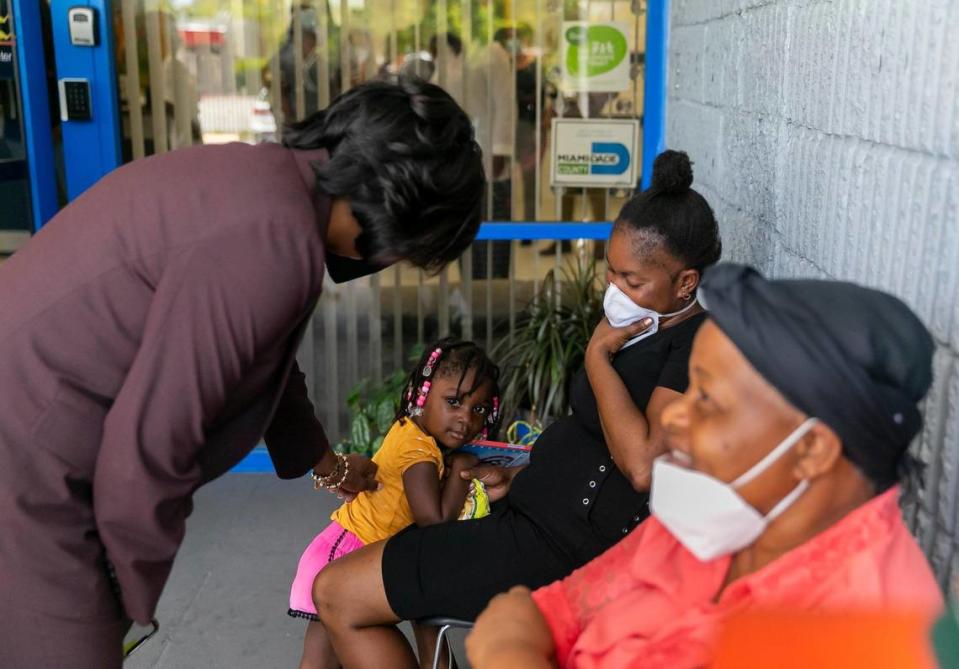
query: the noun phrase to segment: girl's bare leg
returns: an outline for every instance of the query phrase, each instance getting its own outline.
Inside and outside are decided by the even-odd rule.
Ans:
[[[326,630],[321,622],[310,621],[305,635],[303,655],[298,669],[339,669],[340,665]]]
[[[410,646],[395,625],[400,621],[388,603],[382,578],[382,558],[384,541],[364,547],[338,559],[322,570],[314,583],[313,596],[319,615],[328,633],[337,657],[347,669],[380,669],[386,667],[393,669],[418,669],[418,664]]]

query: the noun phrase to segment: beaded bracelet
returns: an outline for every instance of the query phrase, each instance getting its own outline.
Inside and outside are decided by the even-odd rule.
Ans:
[[[311,473],[315,491],[323,488],[332,491],[338,489],[347,479],[349,472],[349,461],[345,455],[341,454],[336,454],[337,462],[333,471],[326,475],[320,475],[315,472]]]

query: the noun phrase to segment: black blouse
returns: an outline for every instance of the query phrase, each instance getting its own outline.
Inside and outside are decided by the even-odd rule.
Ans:
[[[648,494],[637,492],[613,462],[604,440],[595,397],[584,368],[574,377],[570,392],[572,413],[550,425],[536,441],[529,466],[517,476],[511,487],[507,502],[512,509],[529,517],[546,535],[554,547],[577,562],[588,561],[610,547],[648,516]],[[636,406],[646,408],[655,387],[664,387],[683,393],[688,386],[688,363],[694,335],[707,316],[698,314],[670,328],[666,328],[622,351],[613,358],[613,367],[623,380]]]

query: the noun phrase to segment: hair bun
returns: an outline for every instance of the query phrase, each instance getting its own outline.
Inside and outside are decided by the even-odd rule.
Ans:
[[[653,165],[652,182],[652,188],[662,193],[670,195],[681,195],[689,189],[693,181],[692,164],[686,152],[671,150],[666,150],[656,157]]]

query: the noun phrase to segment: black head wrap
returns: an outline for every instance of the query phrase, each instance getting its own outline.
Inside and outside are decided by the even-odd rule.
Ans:
[[[883,490],[898,481],[909,443],[921,427],[922,418],[917,406],[931,384],[934,340],[915,314],[900,300],[888,294],[850,283],[820,280],[766,280],[752,268],[726,263],[706,271],[700,296],[711,317],[761,375],[798,409],[827,423],[842,438],[844,455]]]

